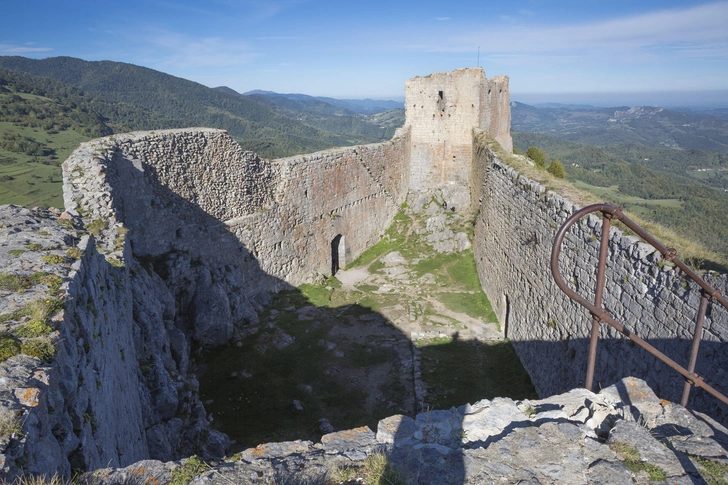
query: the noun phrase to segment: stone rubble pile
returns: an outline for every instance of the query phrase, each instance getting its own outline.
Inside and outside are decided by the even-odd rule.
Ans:
[[[376,433],[365,427],[327,434],[317,443],[302,441],[264,444],[244,451],[220,463],[203,466],[190,484],[252,484],[275,483],[338,484],[336,470],[363,467],[365,460],[376,453],[383,453],[402,484],[593,484],[666,483],[673,484],[724,483],[728,478],[728,430],[707,416],[657,398],[643,380],[626,378],[596,394],[581,388],[537,401],[514,401],[508,398],[485,400],[451,409],[424,412],[414,418],[398,415],[381,420]],[[165,483],[177,469],[185,469],[185,462],[144,461],[122,469],[103,469],[84,475],[85,483],[97,485],[124,483]]]

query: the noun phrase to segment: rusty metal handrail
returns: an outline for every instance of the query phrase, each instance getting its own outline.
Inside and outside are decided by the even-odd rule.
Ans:
[[[694,372],[700,343],[703,332],[703,324],[709,299],[719,302],[728,310],[728,301],[718,291],[709,285],[676,256],[676,250],[664,246],[633,221],[623,214],[622,209],[610,204],[602,203],[587,206],[570,216],[563,224],[556,235],[552,251],[550,265],[555,282],[566,295],[589,310],[593,316],[585,388],[592,390],[597,345],[600,323],[605,322],[666,364],[685,378],[681,404],[686,407],[692,384],[703,389],[727,405],[728,398],[704,382],[703,378]],[[602,306],[602,299],[605,280],[606,261],[608,249],[609,233],[612,219],[619,220],[632,230],[645,241],[660,251],[666,260],[671,261],[702,288],[702,294],[687,370],[635,334],[628,328],[614,320]],[[571,226],[583,217],[594,212],[602,212],[603,216],[597,277],[594,303],[590,302],[568,287],[559,270],[558,262],[564,237]]]

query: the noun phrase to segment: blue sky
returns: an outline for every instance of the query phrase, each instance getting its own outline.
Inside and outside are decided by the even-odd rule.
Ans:
[[[226,85],[240,92],[257,89],[339,97],[402,98],[404,82],[414,76],[478,65],[478,58],[487,75],[508,74],[513,99],[527,101],[578,101],[615,96],[608,93],[638,93],[642,99],[658,98],[664,92],[703,92],[707,100],[728,94],[728,2],[711,2],[663,0],[558,1],[518,0],[507,1],[343,0],[336,2],[311,0],[117,1],[4,0],[0,34],[0,55],[17,55],[38,58],[66,55],[89,60],[111,60],[142,65],[211,86]]]

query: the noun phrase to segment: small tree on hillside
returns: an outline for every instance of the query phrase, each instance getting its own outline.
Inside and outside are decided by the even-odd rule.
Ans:
[[[557,178],[565,178],[565,170],[562,163],[558,159],[554,159],[547,169],[547,171]]]
[[[543,168],[545,165],[546,159],[544,153],[538,148],[534,146],[528,148],[526,153],[527,157],[534,161],[536,165]]]

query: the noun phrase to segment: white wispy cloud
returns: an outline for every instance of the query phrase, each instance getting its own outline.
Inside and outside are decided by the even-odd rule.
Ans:
[[[728,30],[725,23],[728,18],[728,2],[718,2],[685,9],[671,9],[583,24],[569,24],[544,27],[529,25],[503,27],[493,26],[465,34],[454,34],[444,41],[440,38],[437,45],[430,45],[431,51],[469,51],[475,45],[488,46],[483,49],[493,53],[548,53],[581,52],[588,54],[595,51],[646,51],[661,49],[689,56],[698,51],[703,55],[723,56],[728,45]]]
[[[211,68],[222,68],[247,64],[256,59],[260,55],[247,42],[219,37],[196,37],[180,33],[153,29],[136,31],[134,37],[128,40],[133,44],[125,46],[125,50],[134,52],[134,57],[147,65],[151,65],[160,68],[167,66],[184,69]]]
[[[0,55],[13,55],[28,54],[45,52],[49,52],[55,50],[50,47],[36,47],[32,44],[19,45],[10,43],[0,43]]]
[[[435,17],[435,20],[440,21],[445,21],[450,20],[450,17],[442,16],[444,17]]]

